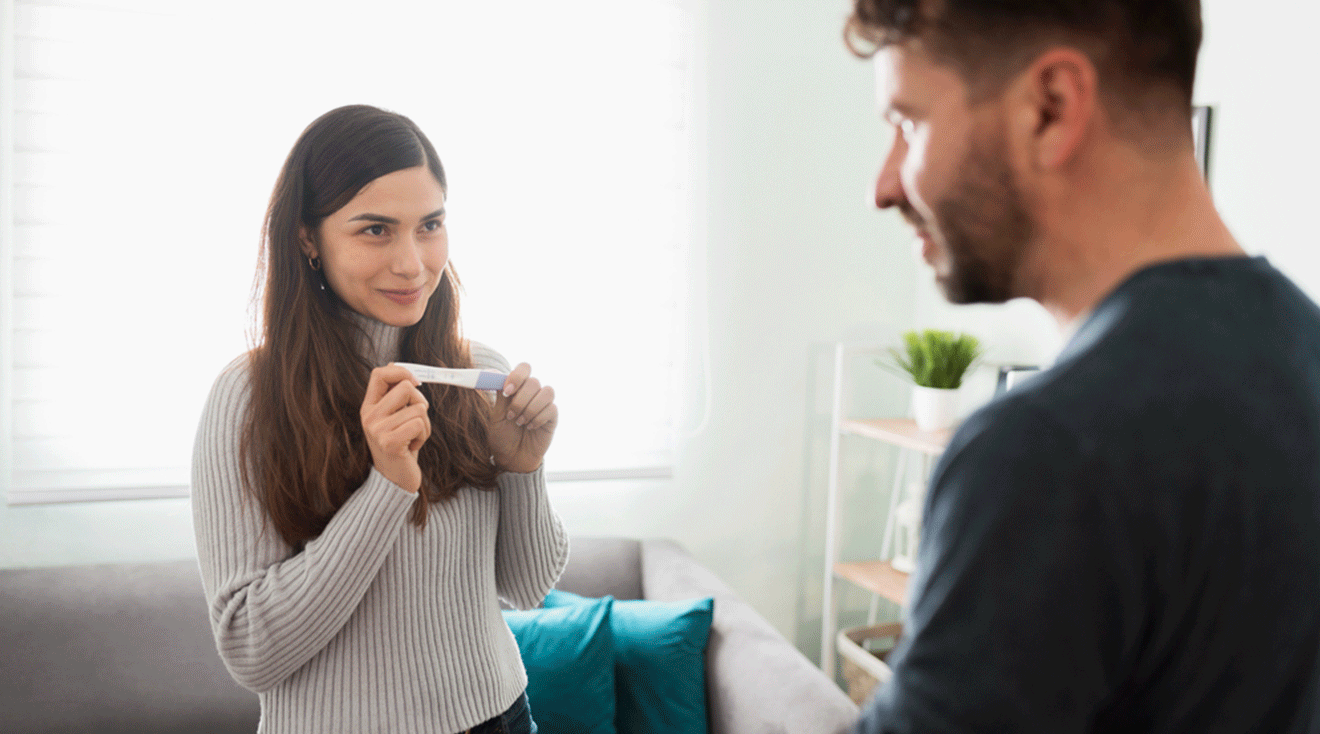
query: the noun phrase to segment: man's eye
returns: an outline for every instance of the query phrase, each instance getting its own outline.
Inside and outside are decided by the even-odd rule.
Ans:
[[[439,219],[426,221],[423,226],[424,230],[431,232],[438,230],[443,226],[443,222]]]
[[[915,135],[915,123],[909,119],[901,119],[898,124],[899,133],[901,134],[905,141],[909,140]]]

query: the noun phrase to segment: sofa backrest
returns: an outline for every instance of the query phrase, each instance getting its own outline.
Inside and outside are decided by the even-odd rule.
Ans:
[[[620,600],[643,599],[641,548],[641,540],[615,537],[575,537],[570,542],[568,564],[556,585],[558,589],[589,597],[600,597],[611,595]]]
[[[210,734],[255,732],[259,717],[258,698],[232,680],[216,652],[196,561],[162,563],[0,570],[0,729],[8,734],[91,731],[103,734],[164,732]]]
[[[196,560],[174,562],[25,569],[0,569],[0,730],[6,734],[89,731],[105,734],[150,734],[154,732],[218,734],[255,732],[259,716],[258,698],[232,681],[216,650]],[[557,588],[586,596],[612,595],[618,599],[642,599],[641,542],[635,539],[574,537],[570,545],[570,560]]]

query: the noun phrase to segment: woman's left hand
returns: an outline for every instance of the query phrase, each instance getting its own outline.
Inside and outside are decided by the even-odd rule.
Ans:
[[[489,434],[492,453],[497,465],[507,472],[529,473],[540,467],[545,453],[551,442],[558,418],[558,408],[554,401],[554,390],[530,376],[531,368],[527,363],[520,363],[508,376],[494,404]]]

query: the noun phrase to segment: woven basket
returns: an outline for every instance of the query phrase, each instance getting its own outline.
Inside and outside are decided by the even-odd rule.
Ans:
[[[842,671],[847,685],[848,695],[859,706],[865,703],[880,685],[885,684],[893,674],[883,658],[893,649],[901,633],[901,624],[890,623],[880,625],[846,628],[837,633],[836,646],[842,661]],[[866,648],[866,642],[879,642],[880,649],[874,653]]]

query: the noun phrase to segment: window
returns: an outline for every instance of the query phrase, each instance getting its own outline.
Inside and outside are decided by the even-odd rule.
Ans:
[[[1,0],[12,8],[12,83],[0,106],[7,166],[0,170],[11,234],[0,234],[0,394],[10,503],[186,495],[193,433],[212,379],[248,346],[255,312],[250,302],[261,220],[276,174],[296,136],[317,115],[341,104],[365,102],[402,112],[415,120],[435,143],[447,170],[451,255],[465,286],[464,333],[524,362],[556,389],[563,418],[547,463],[552,479],[666,475],[672,460],[681,270],[690,213],[687,112],[690,21],[681,0],[446,1],[356,3],[264,0],[201,4],[156,0]]]

